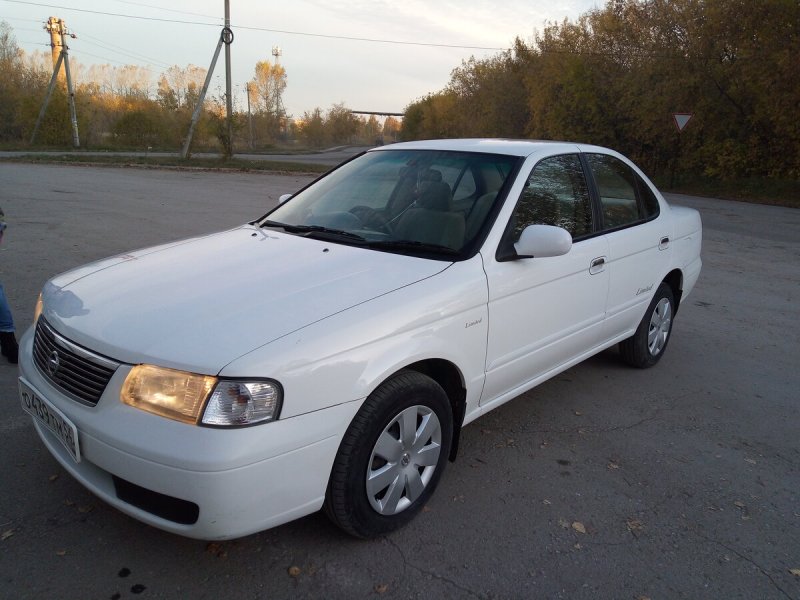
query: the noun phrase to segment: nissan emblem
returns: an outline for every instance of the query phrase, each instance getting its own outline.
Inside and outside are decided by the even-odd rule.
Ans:
[[[56,374],[60,367],[60,358],[57,350],[53,350],[49,357],[47,364],[47,368],[50,375],[53,376]]]

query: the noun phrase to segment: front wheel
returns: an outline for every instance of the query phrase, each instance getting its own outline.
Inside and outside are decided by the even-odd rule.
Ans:
[[[671,332],[674,312],[674,296],[669,285],[662,282],[657,290],[634,335],[620,343],[620,350],[623,360],[634,367],[645,368],[652,366],[658,362],[665,352]]]
[[[334,523],[355,537],[369,538],[387,533],[407,523],[420,511],[433,492],[444,468],[452,441],[453,421],[451,408],[444,390],[430,378],[417,372],[407,371],[398,374],[383,384],[368,397],[346,432],[334,462],[325,502],[325,511]]]

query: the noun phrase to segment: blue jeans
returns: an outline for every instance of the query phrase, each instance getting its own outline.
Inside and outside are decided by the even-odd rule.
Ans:
[[[12,315],[10,309],[2,284],[0,282],[0,332],[14,332],[15,330]]]

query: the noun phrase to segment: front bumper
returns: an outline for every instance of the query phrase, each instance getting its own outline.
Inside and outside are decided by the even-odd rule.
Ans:
[[[146,413],[119,402],[119,391],[131,367],[124,365],[118,369],[95,407],[84,406],[65,396],[42,377],[32,360],[33,328],[22,337],[20,348],[20,376],[36,393],[56,406],[78,429],[81,459],[77,464],[54,435],[34,420],[37,432],[48,449],[63,467],[94,494],[128,515],[161,529],[198,539],[227,539],[239,537],[285,523],[318,510],[322,505],[332,464],[342,437],[361,402],[350,402],[299,416],[251,427],[232,429],[217,429],[188,425]]]

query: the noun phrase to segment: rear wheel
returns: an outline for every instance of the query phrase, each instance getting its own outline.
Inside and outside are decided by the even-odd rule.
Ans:
[[[444,468],[452,439],[453,418],[448,399],[442,388],[430,378],[417,372],[405,371],[388,380],[369,396],[346,432],[335,460],[326,496],[325,511],[334,523],[354,536],[368,538],[389,532],[407,523],[419,512],[433,492]]]
[[[634,367],[645,368],[652,366],[658,362],[665,352],[671,332],[674,312],[674,296],[669,285],[662,282],[657,290],[634,335],[620,343],[620,350],[623,360]]]

